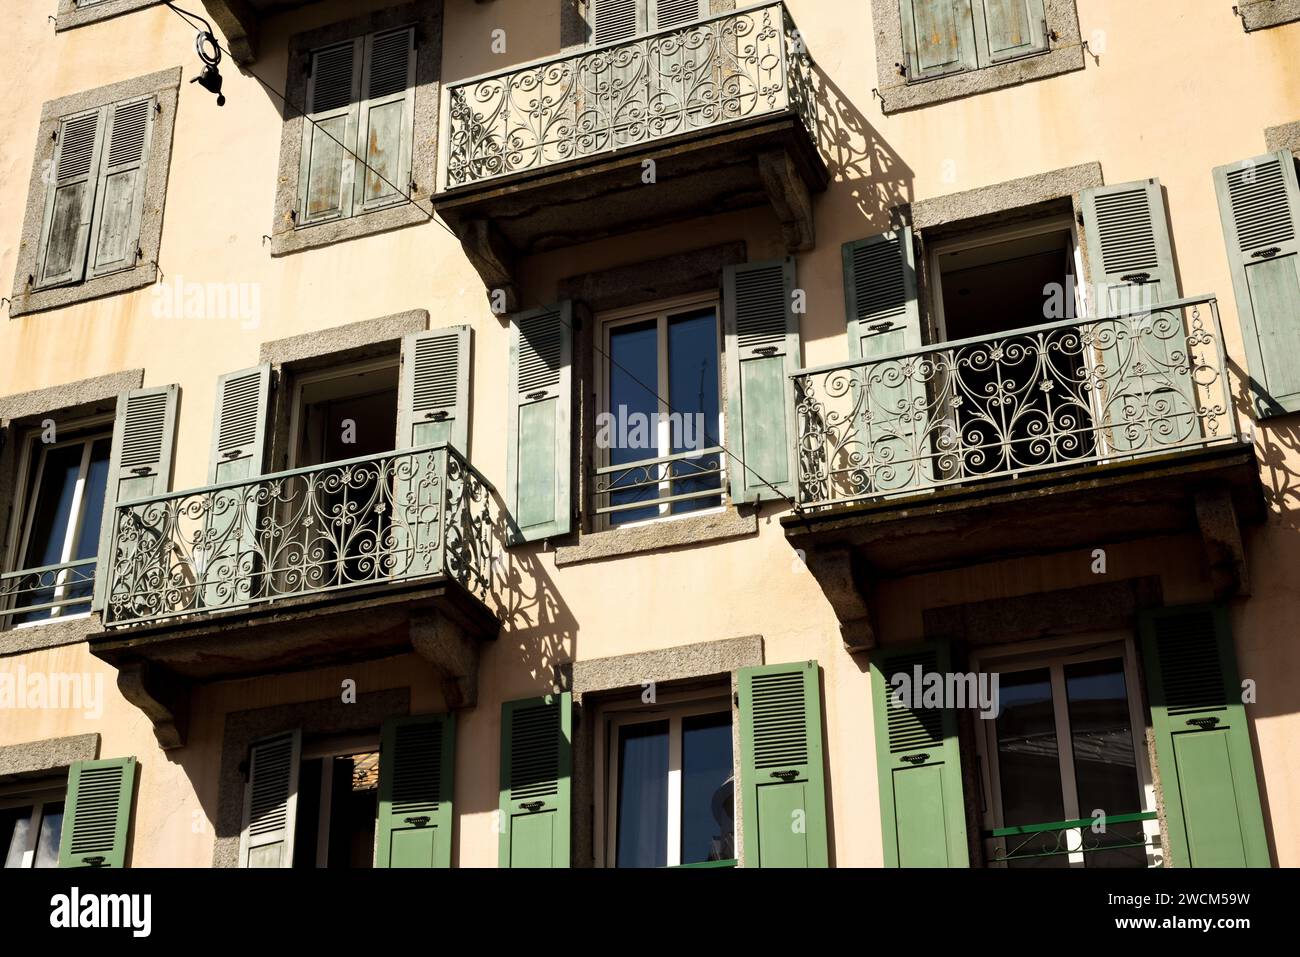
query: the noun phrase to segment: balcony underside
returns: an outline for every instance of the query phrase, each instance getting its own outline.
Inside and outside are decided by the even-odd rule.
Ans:
[[[815,239],[811,194],[826,189],[829,175],[802,121],[792,114],[783,114],[654,142],[612,154],[451,190],[435,198],[435,209],[455,231],[488,290],[504,290],[508,309],[518,309],[515,287],[518,258],[702,216],[769,204],[780,222],[790,252],[812,249]],[[655,183],[643,183],[644,161],[655,160]]]

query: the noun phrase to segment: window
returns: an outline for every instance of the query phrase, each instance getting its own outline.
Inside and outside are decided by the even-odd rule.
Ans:
[[[721,507],[724,476],[719,361],[721,351],[717,308],[713,302],[683,302],[660,310],[607,317],[600,328],[603,412],[597,433],[596,513],[608,528]]]
[[[732,716],[728,699],[686,700],[656,708],[612,708],[606,713],[605,786],[604,814],[600,825],[604,833],[606,867],[667,867],[731,861],[735,858],[735,818]]]
[[[18,556],[13,568],[0,579],[0,597],[4,598],[7,625],[16,627],[90,612],[105,499],[107,494],[111,444],[111,425],[106,421],[65,429],[57,442],[42,442],[42,432],[30,433],[24,445],[20,468],[22,496],[20,512],[22,516],[10,554]]]
[[[1159,864],[1160,844],[1154,794],[1143,739],[1144,715],[1135,690],[1137,686],[1135,654],[1130,640],[1101,640],[1087,648],[1060,651],[988,653],[977,664],[977,669],[999,674],[999,716],[977,723],[986,812],[984,836],[988,861],[1011,867],[1145,867]]]
[[[373,868],[379,788],[379,750],[373,743],[365,746],[338,744],[306,749],[300,771],[294,847],[294,868]]]
[[[318,372],[301,374],[296,377],[291,429],[294,438],[289,468],[319,465],[390,451],[395,447],[398,407],[398,367],[395,360],[379,360]]]
[[[25,788],[23,793],[7,797],[0,791],[0,851],[4,856],[3,867],[8,868],[57,868],[59,863],[59,847],[62,831],[65,795],[63,785],[60,784],[36,790]]]

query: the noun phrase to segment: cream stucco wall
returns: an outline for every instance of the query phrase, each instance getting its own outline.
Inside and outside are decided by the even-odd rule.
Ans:
[[[800,283],[810,295],[803,333],[806,366],[846,358],[840,245],[887,228],[889,206],[1099,160],[1108,183],[1157,176],[1166,188],[1183,291],[1219,295],[1229,351],[1240,367],[1244,361],[1210,169],[1264,151],[1264,128],[1300,119],[1300,24],[1246,35],[1226,0],[1078,0],[1082,34],[1099,54],[1083,71],[885,118],[878,109],[870,5],[859,0],[788,0],[789,8],[837,100],[831,188],[815,200],[818,246],[797,258]],[[145,385],[181,384],[175,489],[205,484],[216,376],[255,364],[261,342],[415,308],[428,309],[434,326],[470,324],[475,334],[472,459],[485,476],[504,485],[507,329],[488,309],[480,280],[453,237],[433,223],[275,259],[267,247],[281,134],[279,104],[227,61],[225,108],[195,85],[181,87],[159,265],[163,283],[255,283],[262,313],[253,329],[233,319],[156,317],[157,292],[146,290],[0,322],[0,396],[131,368],[145,368]],[[842,649],[835,614],[786,541],[772,508],[761,514],[758,536],[705,546],[557,569],[551,553],[528,549],[511,559],[524,577],[505,631],[483,657],[479,705],[460,717],[456,774],[456,863],[466,866],[495,865],[499,703],[545,689],[553,663],[752,634],[763,634],[768,663],[816,658],[823,667],[833,862],[874,867],[882,862],[868,667]],[[411,686],[413,712],[441,706],[433,677],[415,657],[216,685],[196,692],[188,746],[170,754],[157,749],[148,720],[117,694],[111,670],[78,645],[0,659],[0,668],[103,674],[108,699],[102,720],[62,711],[0,711],[0,745],[98,730],[104,756],[136,754],[142,763],[133,848],[136,865],[210,864],[221,732],[226,712],[333,696],[348,676],[363,690]],[[1300,865],[1300,647],[1291,637],[1300,607],[1300,525],[1295,514],[1300,438],[1293,416],[1257,429],[1272,519],[1247,540],[1254,595],[1233,608],[1241,671],[1259,681],[1259,703],[1253,709],[1266,811],[1278,863]],[[7,28],[0,36],[0,281],[12,275],[42,102],[178,64],[194,76],[193,32],[163,7],[56,35],[39,2],[2,0]],[[769,211],[758,208],[536,256],[524,263],[522,289],[527,306],[551,301],[564,277],[743,237],[751,261],[783,254],[778,225]],[[876,589],[882,641],[920,639],[922,608],[1094,583],[1086,552],[890,582]],[[559,0],[445,0],[443,78],[453,80],[559,51]],[[1115,546],[1108,561],[1110,577],[1162,576],[1166,602],[1204,599],[1210,587],[1197,541]],[[288,36],[388,3],[327,0],[269,21],[253,71],[278,88],[284,87]],[[490,30],[506,29],[507,54],[492,54]]]

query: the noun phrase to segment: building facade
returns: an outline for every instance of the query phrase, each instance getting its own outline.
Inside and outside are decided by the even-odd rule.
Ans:
[[[1300,863],[1300,651],[1296,645],[1300,412],[1300,5],[1293,0],[769,0],[190,0],[47,0],[10,4],[0,117],[0,273],[15,276],[0,331],[0,842],[7,866],[973,866],[1293,866]]]

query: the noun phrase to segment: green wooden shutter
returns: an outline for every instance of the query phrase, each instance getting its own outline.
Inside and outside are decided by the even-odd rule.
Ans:
[[[118,397],[106,496],[102,519],[99,555],[109,557],[116,513],[114,507],[118,503],[162,494],[170,490],[179,395],[179,386],[175,384],[129,391]],[[98,569],[96,577],[94,608],[98,610],[105,606],[110,569]],[[143,545],[136,536],[124,536],[116,558],[116,565],[129,564],[131,557],[130,550]]]
[[[591,43],[596,44],[612,43],[629,39],[648,30],[648,0],[592,0],[591,23]]]
[[[307,225],[349,217],[353,212],[357,163],[352,154],[358,146],[359,107],[365,38],[359,38],[312,52],[307,94],[308,112],[304,121],[300,163],[298,225]]]
[[[406,335],[402,341],[401,386],[399,395],[397,448],[401,449],[450,444],[464,456],[469,457],[469,384],[472,331],[470,326],[457,326]]]
[[[571,492],[572,343],[573,333],[572,302],[566,302],[520,314],[511,322],[510,351],[508,442],[508,497],[518,540],[535,541],[569,533],[572,521]]]
[[[1044,0],[974,0],[975,37],[980,67],[1039,52],[1047,48],[1045,9]]]
[[[907,59],[909,80],[925,79],[976,68],[977,62],[973,11],[971,0],[901,0],[901,20],[904,52]]]
[[[742,807],[744,862],[746,867],[825,867],[828,863],[828,847],[822,739],[820,670],[816,661],[745,668],[738,673],[740,719]]]
[[[885,865],[891,867],[966,867],[969,863],[960,753],[955,715],[951,709],[910,708],[894,700],[894,676],[906,673],[915,685],[915,668],[919,665],[923,674],[935,673],[945,675],[951,671],[950,646],[944,641],[880,650],[872,656],[872,697]]]
[[[240,866],[251,868],[290,868],[293,864],[297,798],[301,759],[302,733],[299,728],[289,732],[261,739],[250,746],[239,858]]]
[[[383,868],[450,868],[453,816],[453,777],[456,723],[454,713],[389,718],[383,724],[380,766],[380,802],[377,826],[376,866]]]
[[[1143,613],[1140,622],[1143,658],[1170,851],[1168,866],[1217,867],[1269,866],[1270,860],[1251,744],[1226,605],[1157,608]]]
[[[752,502],[794,495],[796,483],[795,454],[796,435],[793,386],[789,377],[799,368],[801,357],[799,318],[792,307],[796,281],[794,259],[787,259],[725,267],[723,273],[723,300],[727,377],[727,426],[731,499],[736,502]]]
[[[917,294],[917,281],[911,228],[905,226],[872,237],[843,244],[842,254],[850,359],[871,358],[922,347],[921,324]]]
[[[1214,177],[1230,263],[1240,324],[1247,354],[1253,407],[1257,417],[1300,411],[1300,238],[1300,185],[1297,180],[1296,161],[1287,150],[1217,168]]]
[[[364,212],[405,201],[411,177],[416,65],[416,32],[414,27],[404,27],[398,30],[372,34],[364,40],[365,53],[362,86],[365,98],[360,104],[358,154],[366,163],[357,162],[354,210]]]
[[[77,282],[84,280],[101,163],[100,156],[108,110],[104,108],[69,116],[61,120],[48,177],[35,287],[43,288]]]
[[[267,415],[271,382],[271,365],[267,363],[255,367],[222,375],[218,379],[208,482],[215,484],[252,478],[263,474]]]
[[[137,263],[149,152],[156,99],[152,96],[117,104],[110,108],[101,161],[87,272],[87,279],[131,268]]]
[[[562,868],[570,866],[572,733],[572,695],[568,692],[503,703],[502,709],[500,760],[500,819],[499,866],[503,868]]]
[[[1081,194],[1090,270],[1095,296],[1095,311],[1100,316],[1107,317],[1140,311],[1155,303],[1178,299],[1179,293],[1162,191],[1158,178],[1084,190]]]
[[[666,30],[686,26],[709,15],[708,0],[649,0],[648,21],[650,30]]]
[[[70,767],[59,853],[60,868],[101,867],[124,868],[137,766],[136,757],[118,759],[74,762]]]

